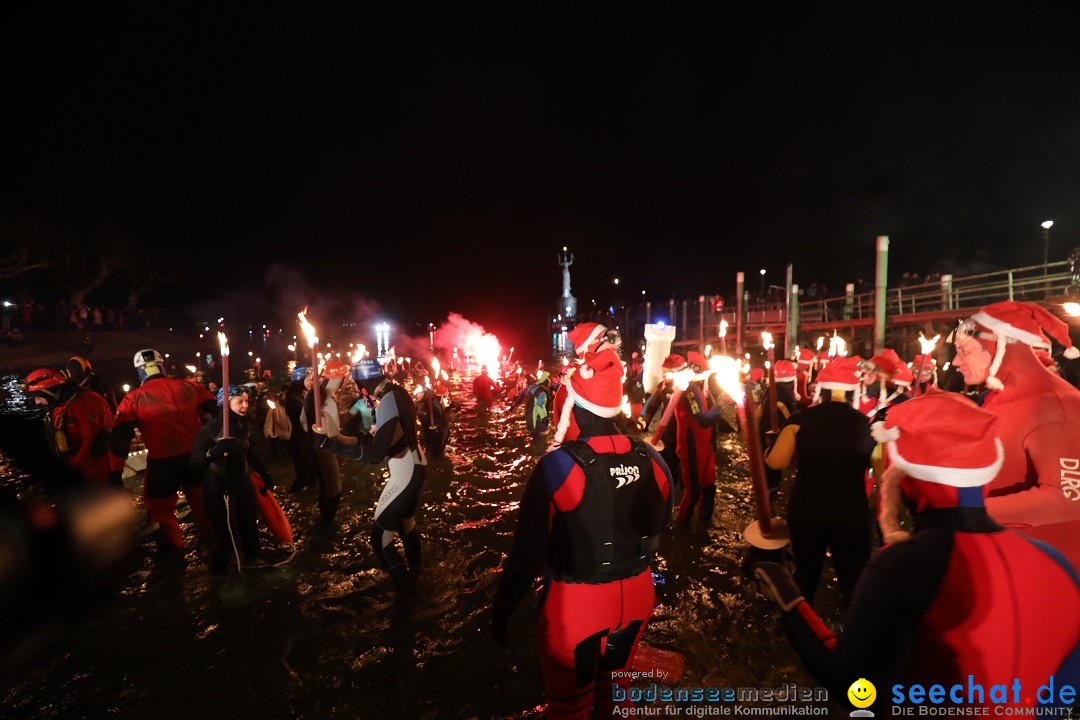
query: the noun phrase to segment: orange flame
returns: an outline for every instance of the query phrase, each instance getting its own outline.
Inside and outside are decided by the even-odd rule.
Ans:
[[[272,400],[268,398],[267,400],[267,404],[270,410],[276,409],[276,403]]]
[[[773,338],[771,333],[764,331],[761,334],[764,349],[768,350],[774,348]]]
[[[307,306],[306,308],[297,315],[304,334],[310,348],[314,348],[318,341],[318,339],[315,328],[308,322],[306,315],[307,311]]]
[[[433,374],[437,379],[440,375],[441,365],[437,357],[433,357],[431,361],[431,365],[433,372]]]
[[[745,392],[740,376],[741,369],[739,361],[728,356],[719,355],[709,358],[709,366],[721,388],[741,407],[745,400]]]
[[[934,349],[937,343],[940,338],[940,334],[936,335],[931,339],[926,339],[920,330],[919,337],[919,341],[923,355],[929,355]]]

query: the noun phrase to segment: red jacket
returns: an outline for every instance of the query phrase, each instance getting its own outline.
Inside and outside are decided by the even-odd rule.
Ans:
[[[140,431],[150,460],[190,454],[196,435],[202,424],[202,414],[216,406],[216,399],[200,385],[183,380],[161,377],[148,379],[141,387],[128,393],[120,403],[113,425],[115,435],[127,435],[136,425]],[[113,445],[112,470],[122,470],[126,455],[125,451],[122,457],[118,445]]]
[[[111,411],[105,399],[97,393],[89,390],[80,390],[73,396],[57,405],[52,414],[53,428],[64,433],[69,453],[66,461],[86,479],[103,485],[108,481],[109,463],[107,448],[107,436],[111,423]]]

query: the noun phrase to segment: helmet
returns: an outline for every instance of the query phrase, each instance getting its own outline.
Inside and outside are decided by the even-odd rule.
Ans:
[[[54,401],[57,399],[60,387],[66,382],[66,378],[58,371],[48,368],[43,368],[31,372],[27,377],[25,382],[26,390],[30,395],[38,395]]]
[[[380,379],[384,377],[383,370],[376,360],[371,358],[362,358],[359,362],[353,365],[352,370],[352,376],[355,381],[359,383],[369,380]]]
[[[326,364],[322,375],[329,380],[342,379],[349,375],[349,366],[341,361],[333,360]]]
[[[94,373],[90,361],[84,357],[78,356],[73,356],[67,362],[65,366],[64,373],[73,383],[80,384]]]
[[[136,369],[143,367],[148,363],[154,363],[160,367],[164,366],[164,360],[160,353],[153,349],[144,349],[136,353],[134,357],[133,364]]]
[[[164,360],[158,351],[151,349],[145,349],[136,353],[133,360],[134,366],[138,373],[141,382],[145,382],[149,377],[164,375]]]
[[[244,397],[248,395],[246,386],[241,385],[229,384],[229,397]],[[224,402],[225,390],[226,389],[222,388],[217,391],[217,402],[218,406],[223,406]]]
[[[294,369],[291,376],[291,380],[294,382],[300,382],[304,380],[307,376],[309,372],[309,368],[305,366],[301,366],[297,365]]]

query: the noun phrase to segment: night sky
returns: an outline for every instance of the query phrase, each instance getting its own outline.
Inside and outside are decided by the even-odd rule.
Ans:
[[[1078,48],[1080,5],[971,3],[966,11],[860,3],[760,4],[751,9],[713,3],[713,14],[628,10],[616,4],[590,15],[540,4],[374,15],[363,2],[346,9],[252,6],[208,11],[157,2],[72,10],[45,3],[0,17],[2,75],[0,203],[6,218],[30,216],[69,228],[109,225],[186,275],[186,285],[163,291],[163,300],[184,303],[219,298],[221,284],[261,291],[270,265],[285,263],[328,292],[367,296],[398,322],[437,319],[453,309],[495,328],[552,311],[561,286],[555,253],[565,244],[575,252],[574,291],[581,301],[614,299],[612,277],[622,278],[623,300],[646,289],[652,299],[733,291],[735,270],[768,268],[770,281],[781,282],[785,262],[794,262],[799,284],[824,281],[833,289],[872,273],[874,235],[891,235],[893,271],[969,273],[1042,262],[1041,221],[1052,217],[1051,259],[1063,259],[1080,241],[1080,93]]]

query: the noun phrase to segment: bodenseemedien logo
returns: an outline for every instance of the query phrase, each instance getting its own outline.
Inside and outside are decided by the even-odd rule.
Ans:
[[[876,688],[871,682],[864,678],[858,678],[849,688],[847,694],[849,701],[856,709],[850,713],[850,717],[874,717],[874,712],[865,709],[872,705],[876,698]]]

